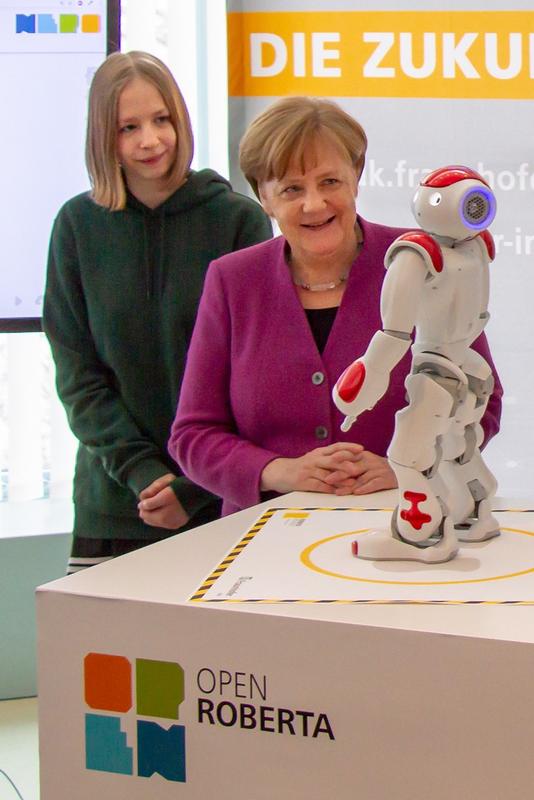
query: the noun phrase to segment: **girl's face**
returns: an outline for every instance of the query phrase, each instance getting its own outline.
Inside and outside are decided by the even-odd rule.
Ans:
[[[172,124],[169,112],[161,95],[154,85],[142,78],[136,77],[126,85],[119,97],[118,114],[117,157],[122,166],[126,182],[131,192],[137,196],[162,189],[175,157],[177,142],[176,132]]]

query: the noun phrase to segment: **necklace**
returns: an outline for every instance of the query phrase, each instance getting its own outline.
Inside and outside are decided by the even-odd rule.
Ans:
[[[293,277],[293,284],[310,292],[320,292],[333,290],[339,286],[347,280],[350,270],[336,279],[324,283],[312,284],[301,281]],[[358,225],[356,227],[356,249],[355,258],[359,253],[363,240],[361,232]],[[289,251],[287,255],[287,262],[290,268],[292,267],[292,263],[291,252]]]
[[[336,288],[348,279],[348,274],[344,274],[333,281],[316,284],[309,284],[293,278],[293,283],[297,286],[309,291],[313,292],[328,291]]]

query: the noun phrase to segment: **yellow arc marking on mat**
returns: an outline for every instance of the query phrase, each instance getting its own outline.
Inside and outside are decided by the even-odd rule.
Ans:
[[[344,537],[354,536],[369,531],[369,527],[328,537],[314,543],[303,550],[299,560],[307,567],[313,571],[332,577],[359,582],[376,584],[422,586],[449,585],[488,582],[516,577],[534,572],[534,567],[516,572],[490,577],[465,580],[433,581],[405,581],[364,578],[337,573],[320,567],[314,564],[311,558],[313,551],[322,545]],[[504,528],[500,530],[534,537],[534,532],[511,528]],[[428,567],[433,565],[422,565]]]

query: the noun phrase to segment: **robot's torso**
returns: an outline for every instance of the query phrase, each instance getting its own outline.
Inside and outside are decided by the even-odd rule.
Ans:
[[[425,265],[425,274],[415,311],[415,336],[412,350],[414,355],[423,351],[437,353],[461,366],[470,346],[483,330],[489,318],[488,309],[489,287],[489,265],[493,254],[492,241],[487,233],[462,242],[444,243],[426,232],[402,235],[390,247],[386,256],[386,264],[390,264],[401,249],[410,249],[412,258],[421,258]],[[386,287],[386,292],[395,292],[394,279]],[[384,328],[395,327],[395,320],[391,320],[391,327],[386,317],[384,321]]]

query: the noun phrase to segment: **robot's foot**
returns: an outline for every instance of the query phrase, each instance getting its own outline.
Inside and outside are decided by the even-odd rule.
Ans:
[[[488,501],[484,500],[479,503],[477,509],[479,516],[467,519],[462,523],[455,525],[455,529],[458,540],[464,542],[481,542],[495,537],[500,535],[499,524],[497,520],[491,515]]]
[[[499,524],[494,518],[470,521],[454,526],[458,540],[462,542],[479,542],[491,539],[500,535]]]
[[[374,531],[352,542],[352,549],[353,555],[366,560],[399,560],[418,561],[424,563],[443,563],[453,558],[458,550],[458,542],[453,526],[449,519],[445,519],[442,537],[433,544],[425,546],[417,546],[396,538],[389,531]]]

